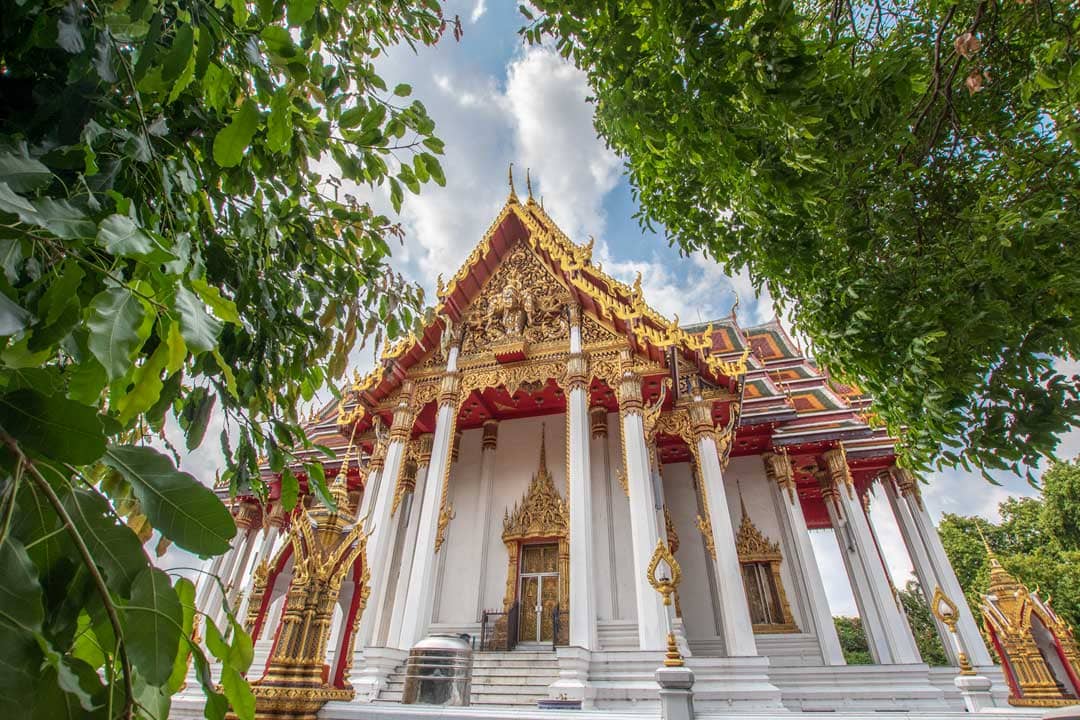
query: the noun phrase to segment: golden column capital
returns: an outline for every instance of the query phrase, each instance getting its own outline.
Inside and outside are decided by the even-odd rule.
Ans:
[[[494,451],[497,447],[499,421],[495,419],[489,419],[483,422],[482,439],[482,450],[489,450]]]
[[[287,519],[287,514],[280,502],[272,504],[269,512],[266,517],[268,526],[279,530],[283,527]]]
[[[581,305],[575,302],[570,302],[567,307],[569,322],[571,326],[581,326]]]
[[[792,462],[786,452],[777,453],[769,452],[762,455],[765,466],[766,474],[771,481],[776,483],[781,490],[786,490],[790,500],[793,504],[797,499],[796,487]]]
[[[402,384],[402,388],[395,408],[389,436],[391,441],[407,441],[411,435],[415,414],[412,404],[412,398],[415,387],[411,380],[405,380]]]
[[[924,509],[920,485],[918,480],[908,469],[893,465],[888,472],[898,491],[905,497],[914,499],[920,510]]]
[[[261,525],[262,512],[258,503],[253,500],[243,500],[234,506],[233,514],[235,523],[238,528],[249,530]]]
[[[418,447],[418,465],[423,466],[429,465],[433,449],[434,434],[430,433],[424,433],[417,437]]]
[[[567,390],[571,391],[578,388],[583,389],[587,386],[588,380],[588,361],[583,353],[578,352],[570,354],[566,366],[566,382]]]
[[[606,438],[608,435],[607,416],[608,412],[607,408],[601,405],[591,407],[589,411],[591,434],[592,438]]]
[[[713,421],[710,402],[699,397],[694,399],[689,406],[689,414],[691,435],[695,443],[703,437],[707,436],[715,438]]]
[[[825,462],[824,476],[835,491],[841,486],[845,487],[850,499],[855,499],[854,483],[847,460],[846,453],[841,445],[822,454],[822,458]]]
[[[445,373],[442,377],[438,399],[438,407],[449,406],[456,407],[458,402],[461,382],[461,377],[459,372],[455,371],[450,371]]]

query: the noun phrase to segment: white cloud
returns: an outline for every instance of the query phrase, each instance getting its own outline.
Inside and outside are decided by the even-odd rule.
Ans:
[[[470,22],[474,24],[486,13],[487,9],[486,4],[486,0],[476,0],[474,5],[470,14]]]

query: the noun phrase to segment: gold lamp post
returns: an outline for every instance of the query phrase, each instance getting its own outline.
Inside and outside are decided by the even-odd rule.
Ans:
[[[948,628],[953,643],[956,649],[961,675],[975,675],[976,673],[969,661],[963,641],[957,631],[957,624],[959,615],[957,605],[945,594],[940,586],[936,586],[930,605],[934,616]]]
[[[681,580],[681,567],[665,543],[663,539],[658,539],[657,545],[653,553],[647,569],[647,577],[651,586],[662,595],[664,605],[669,608],[672,604],[672,598]],[[668,622],[667,649],[664,662],[665,667],[681,667],[685,664],[678,649],[672,625],[670,611],[667,612]],[[662,564],[666,566],[669,573],[665,573]]]

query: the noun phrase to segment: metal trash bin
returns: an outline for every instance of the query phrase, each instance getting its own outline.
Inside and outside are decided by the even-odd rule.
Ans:
[[[466,706],[470,704],[471,677],[473,652],[467,637],[453,634],[434,634],[417,643],[410,651],[406,664],[402,704],[420,704]]]

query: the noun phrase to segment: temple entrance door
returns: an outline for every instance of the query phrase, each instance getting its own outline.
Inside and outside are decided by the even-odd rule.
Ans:
[[[554,611],[558,602],[559,574],[557,569],[558,555],[558,543],[549,544],[530,544],[522,547],[519,595],[520,609],[519,632],[519,642],[552,642],[554,635]]]

